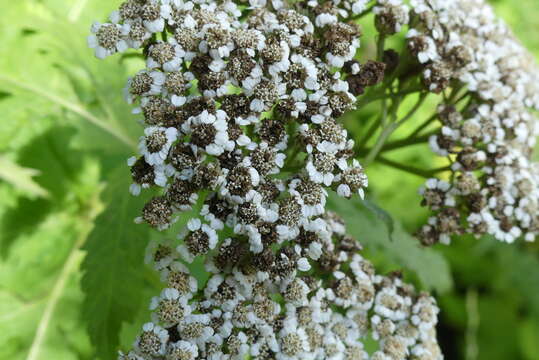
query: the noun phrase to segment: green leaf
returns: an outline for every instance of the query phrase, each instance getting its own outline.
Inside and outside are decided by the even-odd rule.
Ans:
[[[52,0],[45,2],[22,1],[6,3],[0,25],[4,30],[0,44],[0,52],[9,52],[11,56],[0,58],[0,91],[12,94],[7,100],[14,97],[18,99],[18,106],[4,107],[18,117],[22,113],[29,113],[34,107],[39,109],[37,116],[42,117],[49,113],[63,113],[63,117],[81,129],[76,135],[85,148],[99,149],[115,153],[135,150],[140,127],[130,114],[131,108],[123,99],[121,94],[129,73],[134,73],[135,69],[127,71],[127,65],[112,60],[105,62],[94,59],[91,49],[87,48],[86,39],[92,19],[101,18],[104,10],[111,9],[121,1],[107,1],[99,0],[90,2],[79,0],[67,7],[65,1]],[[28,24],[32,24],[31,36],[20,36],[28,32]]]
[[[377,217],[380,220],[387,226],[388,234],[391,241],[394,230],[394,221],[390,214],[383,209],[378,206],[374,203],[364,198],[361,203],[364,207],[374,213]]]
[[[519,294],[519,298],[523,301],[527,310],[539,321],[539,260],[536,254],[531,253],[520,250],[512,244],[500,244],[497,248],[497,256],[499,259],[499,267],[504,270],[500,272],[501,278],[501,283],[497,285],[515,291]],[[495,241],[493,239],[488,240]]]
[[[133,320],[139,308],[148,304],[141,304],[142,297],[141,292],[148,285],[143,277],[144,271],[144,252],[149,237],[147,227],[143,225],[137,225],[132,221],[139,213],[143,205],[143,199],[131,196],[128,192],[129,176],[127,167],[123,166],[113,173],[108,182],[104,195],[106,209],[97,219],[84,249],[87,255],[82,265],[83,276],[82,281],[82,288],[86,297],[83,310],[83,317],[87,324],[90,337],[96,349],[98,357],[102,359],[111,359],[118,349],[119,341],[119,334],[123,323]]]
[[[0,334],[0,358],[36,360],[55,359],[73,359],[76,353],[80,359],[88,358],[90,347],[78,317],[82,300],[82,296],[76,271],[83,254],[79,249],[86,238],[96,211],[96,204],[89,199],[78,205],[78,199],[70,197],[64,208],[48,213],[27,232],[19,234],[8,256],[0,261]],[[83,170],[84,181],[96,181],[89,167],[87,172]],[[94,192],[98,191],[94,182]]]
[[[24,1],[8,2],[2,7],[3,15],[0,19],[1,34],[0,52],[9,52],[10,56],[0,57],[0,91],[11,94],[0,101],[0,110],[9,121],[0,123],[0,148],[12,152],[18,148],[17,164],[42,171],[42,175],[34,180],[51,194],[49,199],[33,199],[17,198],[11,201],[9,210],[2,207],[2,246],[18,249],[19,243],[11,240],[44,234],[39,227],[53,214],[65,207],[73,207],[73,199],[82,202],[93,195],[75,187],[78,177],[84,174],[68,160],[73,151],[55,145],[72,143],[87,157],[98,159],[105,178],[109,179],[105,200],[108,208],[98,220],[86,248],[88,256],[83,267],[85,274],[83,285],[85,299],[82,325],[87,325],[92,343],[101,358],[110,359],[116,352],[118,333],[123,321],[129,319],[134,310],[146,309],[147,299],[135,290],[144,284],[143,257],[147,231],[131,222],[141,207],[141,199],[133,200],[127,191],[129,178],[125,160],[132,153],[141,130],[121,96],[121,91],[129,73],[135,73],[135,69],[127,70],[130,59],[121,64],[113,60],[106,62],[96,60],[85,42],[93,19],[103,18],[103,11],[112,10],[122,1],[97,0],[90,2],[79,0],[67,3],[62,0],[40,2]],[[65,139],[60,130],[67,124],[77,128],[76,139]],[[26,134],[44,131],[43,123],[47,123],[48,136],[35,139]],[[66,342],[61,345],[71,352],[71,357],[84,358]],[[68,243],[59,243],[56,251],[63,254],[70,249]],[[20,338],[21,348],[26,348],[33,335]],[[42,352],[41,358],[61,358],[56,354]],[[119,165],[123,165],[124,171],[110,172]],[[62,166],[66,162],[70,170],[66,173]],[[53,143],[54,152],[49,151],[49,143]],[[53,317],[48,324],[56,324]],[[81,339],[80,329],[75,332]],[[80,320],[74,314],[72,320]],[[68,235],[73,232],[63,229]],[[35,283],[41,286],[37,278]]]
[[[17,162],[24,168],[36,169],[41,175],[33,180],[37,186],[51,196],[36,198],[18,197],[15,205],[7,208],[0,222],[0,255],[6,256],[12,244],[23,234],[35,231],[40,223],[45,219],[50,212],[67,210],[73,207],[74,202],[87,195],[79,192],[84,187],[83,183],[92,177],[84,178],[84,158],[81,153],[73,149],[69,145],[74,130],[66,127],[57,126],[35,137],[25,146],[19,149]]]
[[[134,148],[136,145],[134,141],[122,132],[122,129],[119,129],[88,111],[79,103],[71,101],[49,91],[34,84],[29,83],[19,79],[0,74],[0,80],[20,89],[42,98],[47,101],[53,104],[61,107],[71,112],[115,138],[126,145]]]
[[[539,359],[539,341],[537,341],[539,334],[539,323],[528,320],[520,324],[520,338],[521,348],[526,360],[530,360]]]
[[[389,263],[394,267],[395,265],[411,271],[416,274],[422,286],[428,290],[435,290],[441,292],[448,292],[452,287],[452,280],[449,265],[442,255],[431,249],[421,247],[418,240],[407,233],[399,222],[393,221],[392,241],[388,235],[392,229],[384,219],[389,215],[381,217],[379,211],[372,211],[373,206],[365,206],[365,202],[361,202],[354,198],[346,200],[331,193],[328,203],[329,207],[343,217],[347,224],[347,230],[352,235],[368,250],[379,256],[382,262]]]
[[[14,186],[14,187],[35,197],[48,197],[48,192],[32,179],[34,177],[40,174],[40,171],[34,169],[22,167],[8,158],[7,156],[0,156],[0,178]]]

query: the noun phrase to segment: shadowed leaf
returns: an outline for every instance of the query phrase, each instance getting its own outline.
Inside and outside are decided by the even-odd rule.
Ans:
[[[142,298],[141,293],[146,284],[142,276],[144,272],[144,253],[149,237],[146,226],[133,224],[133,220],[138,214],[143,205],[143,200],[139,197],[133,197],[128,194],[129,176],[127,168],[123,166],[110,176],[104,195],[106,209],[97,219],[84,249],[88,253],[81,267],[84,273],[82,280],[82,288],[86,297],[83,309],[83,317],[87,324],[88,330],[93,343],[96,347],[98,357],[102,359],[111,359],[118,350],[119,340],[119,335],[122,323],[132,321],[140,307]]]
[[[409,235],[398,222],[393,222],[393,228],[386,223],[388,215],[380,216],[381,212],[372,210],[373,206],[368,206],[354,198],[348,200],[341,198],[332,193],[328,202],[329,208],[338,213],[346,221],[348,231],[364,246],[375,253],[381,253],[385,259],[406,270],[414,272],[425,289],[446,292],[452,288],[452,280],[449,265],[442,255],[431,249],[421,247],[418,240]],[[388,235],[392,231],[392,241]]]

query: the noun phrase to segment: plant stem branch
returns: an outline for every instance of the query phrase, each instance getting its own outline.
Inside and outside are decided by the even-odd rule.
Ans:
[[[424,89],[420,87],[411,87],[407,89],[397,92],[390,94],[385,93],[386,87],[383,87],[383,91],[377,90],[366,94],[359,99],[356,105],[359,108],[368,104],[375,101],[392,98],[393,97],[400,97],[411,94],[419,92]]]
[[[364,161],[364,166],[366,166],[376,159],[376,158],[383,146],[386,141],[394,130],[398,127],[398,123],[391,123],[382,130],[382,132],[378,138],[376,143],[372,149],[371,148]]]
[[[358,139],[357,144],[357,148],[355,149],[360,149],[364,147],[369,140],[380,126],[382,117],[384,115],[377,117],[375,121],[374,121],[363,135]]]
[[[394,150],[400,148],[423,143],[427,141],[428,141],[431,136],[436,134],[439,133],[439,129],[437,129],[433,131],[421,136],[412,138],[408,138],[391,142],[386,144],[383,148],[382,151],[383,152]]]
[[[407,137],[409,138],[413,138],[417,135],[423,130],[427,127],[438,118],[438,113],[436,112],[419,126]],[[448,103],[452,103],[456,105],[470,94],[467,91],[455,101],[455,99],[459,93],[462,89],[461,87],[458,87],[453,89],[447,100]]]
[[[289,156],[285,159],[285,163],[283,167],[283,171],[287,171],[293,167],[295,160],[301,151],[302,149],[298,146],[294,148],[294,149]]]
[[[381,61],[383,59],[383,55],[384,51],[385,43],[386,36],[384,34],[380,34],[378,35],[377,46],[377,61]]]
[[[412,132],[408,137],[408,138],[412,138],[416,137],[419,133],[427,127],[438,118],[438,114],[436,113],[435,113],[430,117]]]
[[[454,101],[454,105],[455,105],[459,104],[462,100],[466,99],[468,96],[473,95],[470,92],[466,91],[465,93],[456,100]]]
[[[425,178],[429,178],[440,172],[449,171],[451,168],[448,166],[443,167],[434,169],[426,170],[406,165],[386,158],[387,157],[380,156],[376,159],[380,163],[394,168],[400,170]]]
[[[427,93],[422,93],[418,100],[411,110],[400,120],[394,121],[387,125],[383,121],[381,125],[385,125],[374,147],[370,150],[366,157],[364,161],[365,167],[377,158],[376,157],[380,152],[384,146],[386,142],[389,137],[396,129],[413,116],[423,103],[426,98]],[[397,112],[398,107],[400,103],[400,96],[397,96],[395,100],[390,109],[390,112],[394,118]]]

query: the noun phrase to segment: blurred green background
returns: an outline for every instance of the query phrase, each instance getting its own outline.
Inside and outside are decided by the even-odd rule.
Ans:
[[[101,20],[121,2],[117,0],[0,0],[0,200],[0,360],[91,359],[114,359],[117,347],[129,347],[141,324],[150,317],[147,308],[150,297],[159,292],[160,286],[155,274],[143,265],[144,249],[149,239],[160,235],[132,223],[144,200],[128,195],[129,175],[125,160],[133,154],[141,128],[120,95],[127,77],[141,67],[140,60],[127,56],[97,61],[84,42],[93,19]],[[423,179],[378,165],[368,168],[371,186],[368,203],[332,201],[331,206],[349,220],[350,231],[365,247],[365,253],[382,272],[404,268],[406,279],[435,294],[441,307],[439,337],[447,359],[486,360],[539,360],[539,244],[506,245],[487,239],[462,238],[450,247],[440,246],[423,250],[409,234],[423,224],[427,215],[420,206],[416,190]],[[499,0],[491,2],[530,51],[539,56],[539,0]],[[390,155],[394,159],[431,166],[433,160],[417,146]],[[361,118],[368,115],[369,108],[348,116],[346,122],[354,135]]]

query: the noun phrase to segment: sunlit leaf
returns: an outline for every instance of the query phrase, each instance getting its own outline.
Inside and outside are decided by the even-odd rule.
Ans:
[[[34,169],[22,167],[5,156],[0,156],[0,179],[6,181],[11,184],[16,188],[36,197],[48,197],[48,192],[34,181],[33,177],[37,176],[41,173]]]
[[[56,359],[74,359],[74,353],[65,344],[77,343],[78,351],[88,354],[91,350],[83,332],[83,327],[75,314],[79,313],[82,300],[76,272],[82,254],[78,248],[78,244],[82,243],[86,237],[86,233],[80,227],[82,223],[75,215],[53,213],[39,225],[36,232],[22,237],[20,241],[16,242],[8,258],[0,263],[0,334],[0,358],[37,360]]]

